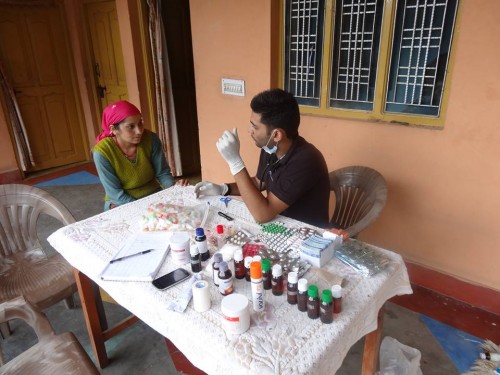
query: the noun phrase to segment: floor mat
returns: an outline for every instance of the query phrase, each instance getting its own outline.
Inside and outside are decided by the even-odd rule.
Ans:
[[[99,177],[91,173],[84,171],[74,173],[61,177],[46,181],[35,185],[35,186],[39,187],[48,186],[60,186],[77,185],[100,184]]]
[[[461,373],[468,371],[473,365],[475,360],[479,358],[480,346],[482,342],[482,339],[435,320],[426,316],[422,315],[422,319],[433,335],[439,342],[459,371]]]

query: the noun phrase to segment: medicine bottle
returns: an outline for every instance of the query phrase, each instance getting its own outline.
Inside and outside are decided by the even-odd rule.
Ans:
[[[225,296],[230,294],[233,293],[234,289],[233,284],[233,278],[231,270],[229,268],[228,264],[223,261],[219,263],[219,284],[218,288],[220,293]]]
[[[254,310],[259,312],[264,310],[265,305],[264,304],[264,291],[262,277],[262,267],[260,262],[252,262],[250,265],[251,284],[252,298],[253,306]]]
[[[253,260],[251,256],[248,256],[244,258],[245,276],[246,281],[250,281],[250,265]]]
[[[272,279],[271,283],[272,285],[272,294],[278,296],[283,294],[283,281],[282,270],[281,265],[277,264],[272,267]]]
[[[236,250],[234,254],[235,270],[235,275],[236,279],[243,279],[245,276],[245,268],[243,258],[242,250]]]
[[[335,314],[339,314],[341,312],[342,308],[342,287],[339,285],[333,285],[331,289],[333,298],[333,311]]]
[[[262,257],[259,255],[255,255],[252,257],[252,261],[255,262],[260,262],[262,261]]]
[[[308,290],[307,279],[303,278],[302,278],[298,280],[298,294],[297,298],[298,304],[298,309],[303,312],[307,311]]]
[[[293,304],[297,304],[298,290],[298,276],[297,272],[291,272],[288,274],[287,293],[287,299],[288,303]]]
[[[324,323],[329,324],[333,322],[333,309],[332,294],[331,290],[327,289],[326,289],[322,291],[322,294],[320,308],[320,318],[322,323]]]
[[[219,263],[223,261],[223,258],[221,253],[218,253],[214,254],[212,267],[213,271],[213,281],[216,286],[220,285],[219,284]]]
[[[199,249],[196,245],[191,245],[190,250],[190,261],[191,269],[193,273],[197,273],[201,272],[202,268],[201,264],[201,260],[200,256]]]
[[[271,263],[271,261],[267,259],[263,259],[261,262],[262,266],[263,278],[263,285],[265,290],[270,290],[272,287]]]
[[[308,290],[307,313],[309,318],[313,319],[317,319],[319,316],[319,308],[320,302],[319,304],[318,287],[315,285],[310,285],[308,289]]]
[[[216,226],[216,230],[217,246],[218,249],[221,249],[225,244],[224,226],[219,224],[219,225]]]
[[[208,260],[210,256],[208,249],[206,235],[205,237],[204,229],[200,227],[195,229],[195,241],[197,245],[200,256],[201,261],[203,262]]]

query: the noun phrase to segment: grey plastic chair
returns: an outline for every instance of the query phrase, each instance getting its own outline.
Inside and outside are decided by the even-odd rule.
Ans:
[[[372,168],[361,166],[351,166],[342,168],[329,173],[331,190],[335,192],[336,202],[334,213],[330,222],[330,226],[337,229],[341,229],[348,233],[350,237],[355,237],[370,224],[377,219],[386,204],[387,196],[387,185],[385,180],[381,174]]]
[[[98,375],[99,372],[73,333],[67,332],[56,335],[46,316],[37,308],[28,302],[22,296],[0,304],[0,323],[7,322],[13,319],[21,319],[33,328],[38,338],[38,343],[4,364],[0,355],[0,375],[29,374],[51,375],[55,374],[76,375]]]
[[[47,192],[32,186],[15,184],[0,185],[0,303],[24,295],[26,299],[42,310],[64,299],[68,308],[73,306],[73,295],[77,290],[73,269],[59,253],[49,257],[44,252],[37,234],[37,223],[41,215],[46,214],[58,220],[65,225],[75,222],[74,218],[64,205]],[[0,325],[2,336],[8,336],[10,332],[6,323]]]

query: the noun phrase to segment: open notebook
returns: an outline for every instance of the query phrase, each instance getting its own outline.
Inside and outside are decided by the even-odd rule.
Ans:
[[[127,241],[124,245],[113,257],[100,274],[101,279],[106,280],[129,281],[152,281],[163,263],[169,250],[169,239],[171,234],[166,232],[142,232],[135,235]],[[116,261],[120,258],[124,259]]]

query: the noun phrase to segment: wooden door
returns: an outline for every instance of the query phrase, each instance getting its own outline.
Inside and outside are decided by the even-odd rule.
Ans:
[[[65,165],[86,160],[84,140],[84,123],[77,99],[76,82],[64,18],[64,10],[60,2],[54,1],[40,6],[0,5],[0,56],[10,83],[13,87],[25,125],[28,139],[36,165],[27,172],[36,171]]]
[[[114,0],[113,1],[89,2],[85,4],[85,12],[87,20],[87,29],[88,29],[92,61],[96,91],[96,95],[100,101],[101,110],[110,103],[119,100],[127,100],[128,96],[123,58],[116,7]]]

